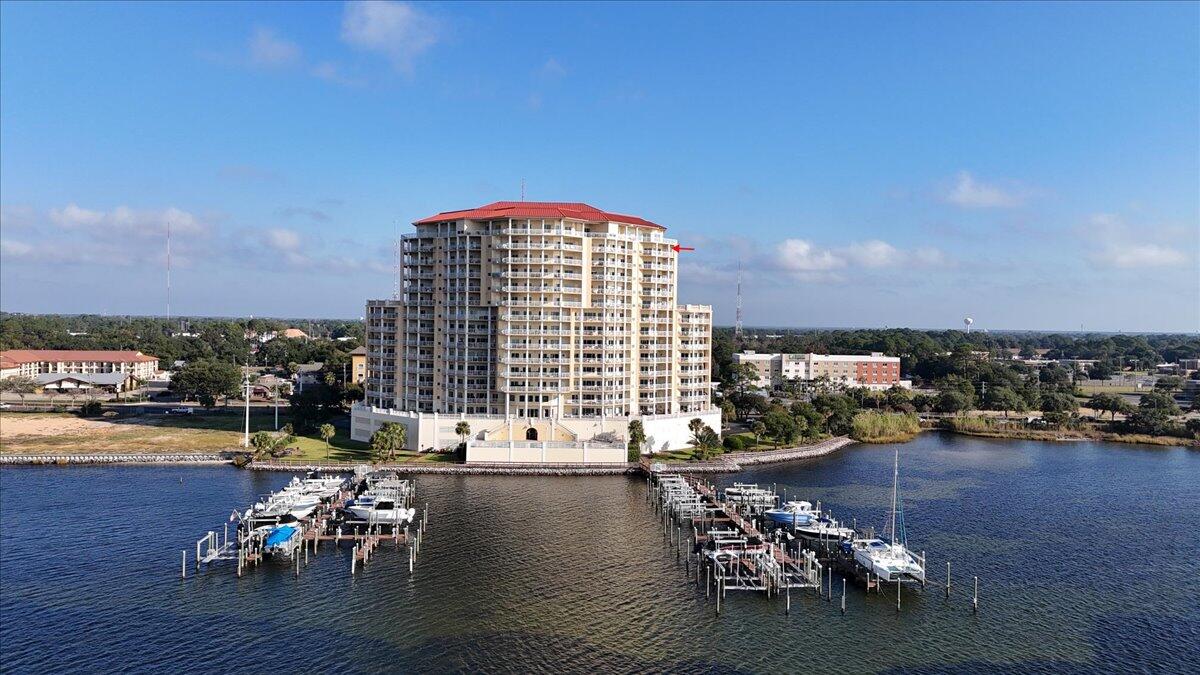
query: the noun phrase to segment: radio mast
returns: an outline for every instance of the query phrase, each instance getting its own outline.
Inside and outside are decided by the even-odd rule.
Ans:
[[[740,337],[743,332],[743,310],[742,287],[742,267],[740,259],[738,264],[737,281],[736,310],[734,333],[736,337]]]
[[[168,221],[166,229],[166,316],[168,328],[168,332],[170,331],[171,313],[171,223]]]

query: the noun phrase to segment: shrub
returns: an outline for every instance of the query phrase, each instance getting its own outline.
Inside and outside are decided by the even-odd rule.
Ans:
[[[746,439],[741,436],[735,435],[724,437],[723,444],[728,451],[736,451],[743,450],[746,446]]]
[[[102,414],[102,406],[100,402],[95,400],[90,400],[83,403],[80,408],[80,415],[86,417],[94,417]]]
[[[861,442],[885,443],[896,442],[904,442],[910,440],[918,434],[920,430],[919,420],[915,414],[909,413],[895,413],[861,412],[853,416],[851,436]]]

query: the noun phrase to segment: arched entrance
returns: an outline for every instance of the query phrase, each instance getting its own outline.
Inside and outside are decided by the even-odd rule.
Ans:
[[[525,435],[525,439],[531,441],[538,441],[538,433],[536,428],[531,427],[526,430]]]

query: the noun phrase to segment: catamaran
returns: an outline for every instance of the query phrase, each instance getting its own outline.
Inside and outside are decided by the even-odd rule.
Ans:
[[[923,554],[919,557],[908,549],[902,507],[898,494],[898,449],[894,461],[894,479],[890,526],[884,538],[857,539],[843,543],[843,549],[853,553],[853,558],[864,570],[885,582],[925,583],[925,567]]]

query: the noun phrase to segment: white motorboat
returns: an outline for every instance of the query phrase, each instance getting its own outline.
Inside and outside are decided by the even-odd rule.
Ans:
[[[415,516],[415,508],[405,508],[391,498],[379,498],[366,492],[347,504],[346,511],[356,518],[369,523],[399,526],[412,521]]]
[[[806,525],[819,518],[820,514],[813,506],[811,502],[805,501],[787,501],[782,507],[765,510],[765,516],[773,523],[783,526],[797,526]]]
[[[894,467],[894,483],[890,527],[890,537],[853,540],[843,544],[843,550],[849,549],[858,565],[884,582],[925,583],[925,567],[923,554],[919,557],[908,549],[902,509],[898,495],[898,451],[897,449]]]

